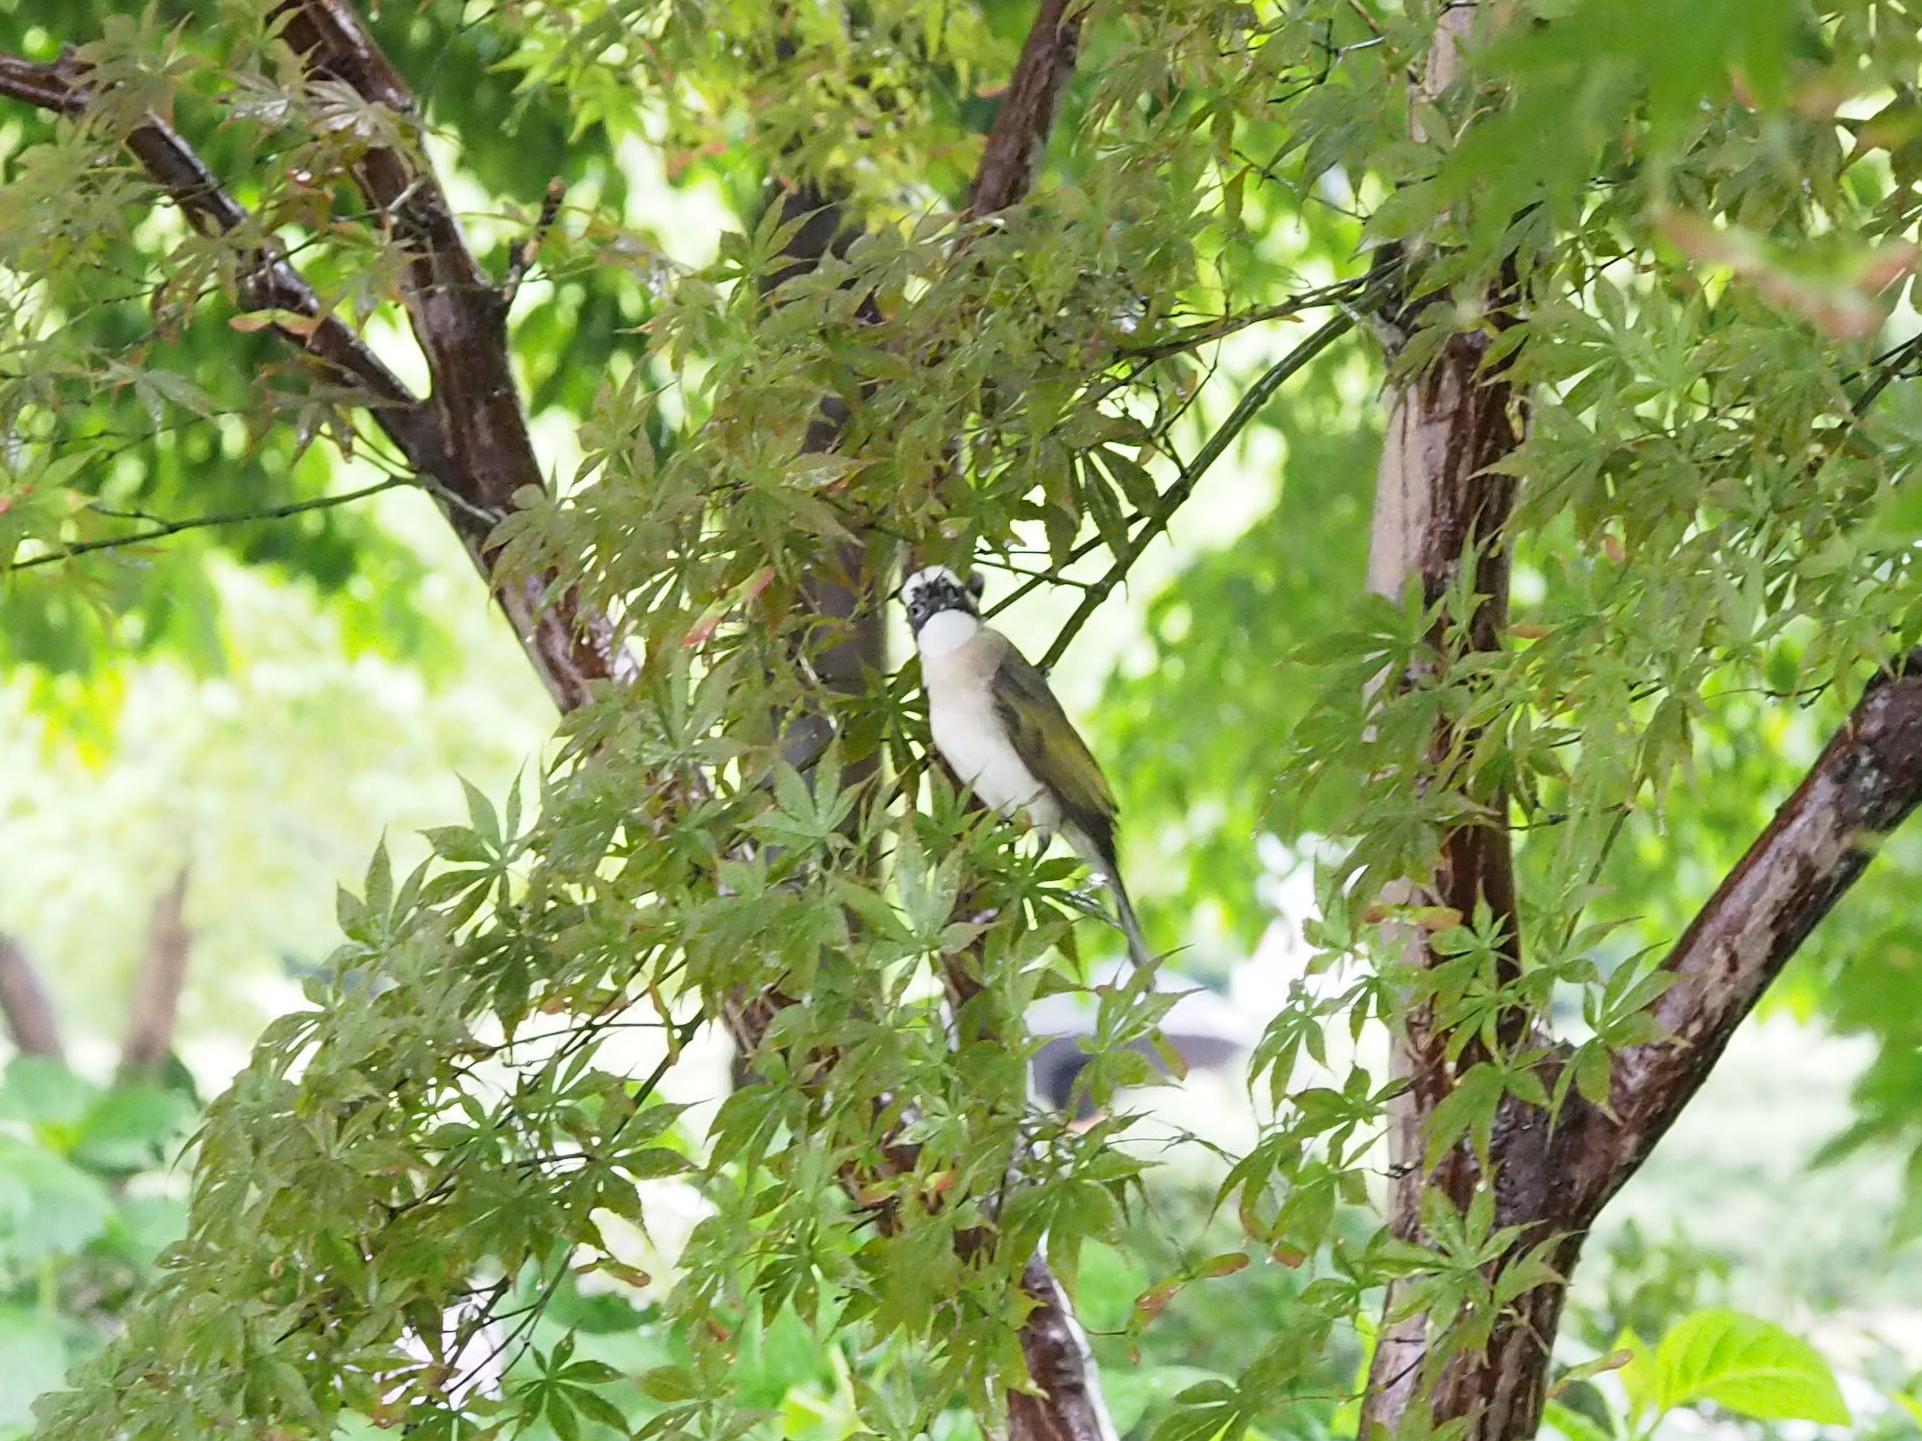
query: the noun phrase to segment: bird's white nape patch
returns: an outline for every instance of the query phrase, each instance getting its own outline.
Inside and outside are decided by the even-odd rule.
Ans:
[[[939,565],[926,567],[911,576],[903,583],[901,593],[904,601],[912,605],[920,592],[935,584],[945,583],[958,589],[962,588],[962,583],[958,575],[949,568]]]
[[[946,610],[931,616],[922,626],[916,638],[918,649],[924,660],[937,659],[950,653],[976,636],[983,628],[979,618],[963,610]]]

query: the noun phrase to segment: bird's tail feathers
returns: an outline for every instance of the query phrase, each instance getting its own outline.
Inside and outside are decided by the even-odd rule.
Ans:
[[[1135,967],[1144,968],[1151,965],[1154,958],[1146,943],[1126,889],[1120,877],[1117,866],[1109,871],[1108,885],[1115,902],[1121,929],[1126,937],[1130,959]]]
[[[1114,899],[1119,924],[1126,938],[1131,962],[1137,968],[1147,968],[1155,959],[1145,940],[1121,876],[1111,833],[1100,840],[1069,819],[1062,826],[1061,835],[1092,870],[1095,878],[1105,884]]]

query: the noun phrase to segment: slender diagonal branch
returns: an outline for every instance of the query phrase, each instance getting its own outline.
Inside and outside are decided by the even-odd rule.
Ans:
[[[1319,305],[1341,305],[1345,313],[1309,336],[1302,345],[1279,361],[1254,384],[1266,393],[1243,414],[1241,402],[1219,431],[1170,486],[1186,485],[1127,517],[1126,525],[1155,524],[1157,534],[1166,527],[1176,509],[1190,498],[1201,476],[1194,466],[1204,455],[1210,467],[1278,387],[1358,321],[1378,308],[1389,292],[1389,267],[1383,266],[1368,275],[1302,294],[1252,317],[1235,317],[1212,335],[1124,352],[1116,359],[1140,366],[1123,379],[1108,381],[1095,398],[1126,383],[1154,363],[1264,320],[1284,318]],[[1011,591],[995,601],[986,613],[991,618],[1045,584],[1073,586],[1087,592],[1103,586],[1103,595],[1123,578],[1145,544],[1130,547],[1131,555],[1121,574],[1090,582],[1073,581],[1058,572],[1109,544],[1104,536],[1094,535],[1074,546],[1059,564],[1041,573],[1017,572],[1027,577]],[[1089,618],[1083,615],[1065,627],[1050,647],[1048,664],[1053,664]],[[1218,439],[1223,451],[1208,454]]]
[[[1258,324],[1298,317],[1303,311],[1323,306],[1349,304],[1360,310],[1367,309],[1368,293],[1377,278],[1371,273],[1301,292],[1282,301],[1245,312],[1229,314],[1210,321],[1186,326],[1165,340],[1121,350],[1120,358],[1134,362],[1165,359],[1222,340]]]
[[[1044,671],[1057,663],[1075,637],[1116,586],[1123,581],[1148,545],[1165,531],[1180,507],[1190,499],[1197,484],[1286,382],[1356,326],[1351,314],[1331,318],[1256,380],[1217,429],[1163,492],[1118,553],[1106,574],[1088,586],[1079,604],[1063,625],[1039,664]]]
[[[135,546],[195,530],[288,518],[306,512],[346,505],[385,491],[417,484],[412,476],[398,476],[343,494],[313,498],[263,510],[227,513],[160,522],[136,533],[82,542],[0,566],[0,575],[56,564],[90,554]]]
[[[1617,1053],[1612,1074],[1609,1111],[1589,1113],[1574,1186],[1581,1208],[1593,1215],[1634,1173],[1708,1075],[1735,1029],[1820,920],[1829,913],[1866,867],[1882,840],[1922,801],[1922,649],[1872,681],[1804,778],[1700,911],[1660,965],[1675,982],[1647,1007],[1663,1035]]]

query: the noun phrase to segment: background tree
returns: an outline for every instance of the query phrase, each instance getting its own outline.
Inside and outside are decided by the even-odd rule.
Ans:
[[[804,7],[432,3],[370,20],[345,0],[234,1],[211,15],[12,3],[20,51],[0,71],[33,136],[10,160],[3,224],[9,646],[44,671],[100,666],[108,635],[219,660],[205,626],[220,553],[306,575],[402,635],[419,563],[344,505],[379,489],[424,489],[476,564],[565,722],[534,806],[469,790],[470,824],[431,833],[435,859],[398,878],[382,852],[339,912],[347,943],[208,1116],[185,1237],[120,1337],[46,1417],[47,1435],[331,1432],[346,1414],[451,1435],[529,1425],[737,1434],[758,1419],[740,1367],[785,1327],[843,1347],[849,1426],[889,1434],[1004,1423],[1021,1435],[1103,1436],[1111,1425],[1071,1307],[1089,1241],[1121,1242],[1149,1168],[1117,1113],[1081,1127],[1028,1104],[1021,1016],[1078,955],[1067,868],[1029,854],[926,769],[913,675],[883,665],[884,599],[901,560],[999,559],[1084,588],[1046,652],[1058,659],[1259,413],[1290,442],[1282,511],[1156,603],[1149,674],[1114,693],[1125,801],[1233,929],[1250,927],[1255,824],[1323,857],[1313,966],[1254,1058],[1272,1112],[1222,1184],[1248,1249],[1188,1258],[1134,1310],[1139,1332],[1179,1287],[1266,1254],[1303,1273],[1235,1376],[1190,1387],[1158,1423],[1169,1441],[1279,1424],[1517,1437],[1539,1424],[1565,1286],[1589,1227],[1697,1089],[1738,1023],[1920,794],[1922,745],[1908,494],[1914,344],[1884,334],[1912,262],[1915,18],[1896,0],[1691,6],[1685,45],[1661,0],[1491,5]],[[580,1353],[576,1273],[636,1281],[610,1235],[653,1179],[685,1175],[706,1201],[638,1379]],[[721,190],[742,218],[708,264],[673,265],[621,211],[624,157],[643,144]],[[753,1072],[698,1135],[657,1087],[703,1020],[725,1019]],[[1824,993],[1890,1041],[1857,1137],[1908,1137],[1902,1020],[1866,1004],[1874,961]],[[1167,1001],[1138,980],[1104,988],[1087,1094],[1108,1103]],[[1741,856],[1672,945],[1679,845]],[[1734,812],[1788,789],[1799,746],[1807,773],[1766,827],[1704,834],[1686,776]],[[1335,1361],[1386,1295],[1359,1413],[1337,1414]],[[1262,350],[1201,442],[1187,441],[1209,366]],[[477,1396],[468,1373],[534,1339],[501,1397]],[[1379,1022],[1395,1054],[1306,1071]],[[1387,1135],[1386,1224],[1360,1220]],[[1311,310],[1324,324],[1287,351],[1264,337]],[[1387,380],[1379,469],[1366,395]],[[544,456],[526,416],[567,415]],[[337,483],[328,451],[379,473]],[[1856,920],[1903,932],[1886,900]],[[1658,1409],[1688,1388],[1637,1382]],[[1180,933],[1166,893],[1148,929]],[[1235,721],[1198,736],[1209,699]]]

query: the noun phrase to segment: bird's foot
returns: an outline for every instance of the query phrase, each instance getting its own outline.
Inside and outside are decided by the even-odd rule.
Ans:
[[[1067,892],[1065,898],[1069,905],[1083,913],[1112,925],[1116,923],[1114,915],[1107,905],[1105,888],[1097,885],[1076,888]]]

